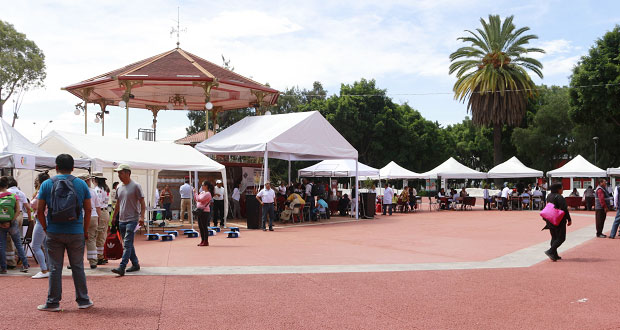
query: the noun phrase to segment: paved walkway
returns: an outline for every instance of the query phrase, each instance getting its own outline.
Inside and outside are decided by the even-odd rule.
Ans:
[[[399,215],[360,222],[280,229],[275,232],[243,231],[240,239],[213,238],[211,247],[196,248],[196,240],[181,238],[172,242],[138,242],[138,254],[146,265],[138,276],[94,276],[106,273],[114,264],[89,273],[88,285],[95,307],[85,311],[78,310],[73,301],[71,277],[63,278],[64,289],[63,313],[53,314],[38,312],[33,308],[45,298],[48,282],[16,276],[2,276],[5,313],[0,328],[13,329],[16,323],[23,328],[69,328],[98,329],[104,327],[118,327],[138,329],[240,329],[378,329],[482,329],[553,329],[613,328],[617,325],[615,309],[620,299],[614,288],[620,268],[620,245],[617,240],[594,239],[594,213],[572,212],[574,222],[562,251],[563,260],[551,263],[542,253],[548,246],[549,235],[535,212],[440,212]]]

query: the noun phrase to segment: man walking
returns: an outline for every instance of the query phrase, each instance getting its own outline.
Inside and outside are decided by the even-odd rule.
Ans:
[[[38,310],[54,312],[60,311],[59,305],[62,294],[62,272],[65,248],[66,248],[76,293],[76,301],[80,309],[85,309],[93,306],[93,302],[89,299],[83,262],[85,241],[88,237],[88,228],[90,224],[91,212],[91,197],[88,187],[84,181],[71,176],[75,160],[69,154],[62,154],[56,157],[56,170],[58,174],[42,183],[39,191],[37,213],[38,219],[47,219],[39,222],[47,234],[47,246],[50,269],[48,296],[45,304],[38,306]]]
[[[220,227],[224,228],[224,198],[226,195],[225,190],[222,184],[222,180],[217,180],[214,189],[213,199],[214,207],[214,213],[213,218],[214,226],[217,226],[218,218],[220,222]]]
[[[264,187],[256,196],[262,206],[262,227],[263,231],[266,231],[266,218],[269,214],[269,231],[273,231],[273,220],[275,217],[274,207],[275,197],[275,191],[271,187],[270,183],[266,182]]]
[[[240,207],[240,192],[239,187],[240,183],[236,183],[231,196],[233,208],[232,215],[232,217],[236,219],[240,219],[241,218]]]
[[[394,194],[388,183],[385,183],[384,189],[383,202],[383,215],[386,215],[386,209],[389,209],[389,214],[391,217],[392,213],[392,208],[393,196]]]
[[[23,225],[24,215],[27,215],[26,226],[32,218],[31,210],[28,204],[28,200],[26,196],[17,186],[18,184],[14,177],[8,176],[8,184],[9,188],[6,190],[10,193],[14,194],[17,198],[21,215],[17,217],[16,222],[16,226],[19,230],[17,231],[17,235],[19,235],[20,242],[22,238],[22,231],[21,229]],[[9,269],[13,269],[16,268],[17,264],[15,253],[16,251],[16,247],[12,239],[7,239],[6,252],[6,261]]]
[[[599,179],[599,184],[595,190],[596,195],[595,204],[596,235],[599,238],[603,238],[608,237],[602,233],[606,217],[606,214],[609,209],[610,196],[607,190],[607,183],[606,179]]]
[[[510,189],[507,184],[508,183],[504,183],[504,186],[501,192],[502,207],[500,210],[502,209],[506,211],[509,209],[508,200],[509,195],[510,193]]]
[[[185,219],[185,214],[187,211],[187,218],[189,222],[192,216],[192,198],[193,190],[189,183],[190,182],[189,178],[185,178],[185,182],[179,189],[181,200],[180,210],[180,214],[179,218],[182,223]]]
[[[124,276],[126,272],[134,272],[140,270],[139,261],[135,252],[134,243],[135,232],[138,225],[144,226],[144,219],[146,207],[142,190],[140,185],[131,179],[131,167],[126,164],[121,164],[113,171],[118,172],[119,178],[123,184],[118,187],[117,196],[117,207],[114,212],[114,220],[119,215],[118,219],[120,232],[123,239],[123,250],[122,259],[118,268],[112,269],[112,271],[120,276]],[[132,266],[126,269],[126,266],[131,260]]]

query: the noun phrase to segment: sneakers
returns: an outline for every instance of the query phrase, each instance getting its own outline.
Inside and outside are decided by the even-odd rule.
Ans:
[[[138,265],[132,265],[130,268],[126,269],[126,272],[135,272],[140,270],[140,266]]]
[[[558,260],[557,257],[550,251],[548,250],[544,252],[547,256],[547,257],[554,262],[556,262]]]
[[[90,267],[92,269],[96,269],[97,268],[97,264],[91,264]]]
[[[93,302],[89,300],[86,304],[78,304],[78,308],[81,309],[87,309],[93,306],[94,304]]]
[[[0,274],[7,274],[7,269],[0,269]]]
[[[108,263],[108,260],[106,259],[98,259],[97,264],[98,265],[103,265]]]
[[[20,272],[27,273],[29,268],[29,266],[21,266]]]
[[[50,307],[46,304],[42,304],[44,305],[40,305],[36,308],[40,311],[54,312],[58,312],[61,310],[60,307]]]
[[[120,276],[124,276],[125,274],[125,270],[124,268],[118,267],[119,268],[115,268],[111,270],[114,273],[119,275]]]
[[[49,278],[50,274],[49,272],[45,273],[41,272],[38,272],[37,274],[31,277],[31,278],[36,279],[38,279]]]

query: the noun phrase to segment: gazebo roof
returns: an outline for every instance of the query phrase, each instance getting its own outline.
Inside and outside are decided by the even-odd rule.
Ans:
[[[254,105],[257,101],[256,93],[264,93],[263,104],[275,104],[279,93],[278,91],[206,60],[179,48],[171,50],[63,88],[83,100],[83,92],[85,88],[92,88],[88,97],[88,102],[95,102],[104,101],[108,104],[118,105],[125,93],[125,88],[122,81],[131,81],[133,86],[131,92],[133,97],[129,101],[129,107],[146,108],[150,106],[165,107],[170,101],[171,96],[179,95],[184,98],[188,110],[204,110],[205,102],[205,93],[203,88],[200,84],[216,81],[220,84],[211,89],[211,103],[222,110],[238,109]],[[177,103],[174,109],[183,109],[183,105]]]

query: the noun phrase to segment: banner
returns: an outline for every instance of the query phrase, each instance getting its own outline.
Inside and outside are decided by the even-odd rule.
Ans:
[[[260,187],[263,183],[263,168],[246,167],[242,167],[242,174],[241,191],[245,190],[245,188],[250,187]]]
[[[13,158],[14,168],[19,169],[25,169],[34,170],[35,168],[35,156],[29,155],[19,155],[15,154],[17,155],[13,155]]]

